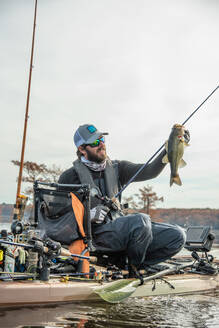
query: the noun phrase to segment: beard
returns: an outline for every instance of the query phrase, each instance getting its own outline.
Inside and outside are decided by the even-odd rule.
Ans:
[[[89,151],[90,150],[86,148],[87,155],[87,159],[90,161],[98,163],[101,163],[105,161],[107,157],[106,152],[103,153],[105,154],[103,154],[99,152],[103,149],[105,150],[105,146],[104,148],[101,148],[97,150],[97,154],[96,152],[95,154]]]

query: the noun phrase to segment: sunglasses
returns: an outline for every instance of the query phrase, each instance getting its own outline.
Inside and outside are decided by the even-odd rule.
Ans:
[[[102,137],[101,137],[97,139],[92,143],[91,144],[87,144],[84,146],[89,146],[93,148],[98,147],[100,144],[100,142],[105,143],[105,139],[103,135]]]

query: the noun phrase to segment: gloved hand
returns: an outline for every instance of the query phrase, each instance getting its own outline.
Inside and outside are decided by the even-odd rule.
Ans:
[[[184,138],[186,143],[189,143],[190,139],[190,134],[188,130],[185,130],[184,133]]]
[[[95,223],[99,224],[104,222],[106,216],[109,211],[109,208],[107,206],[101,205],[97,205],[97,206],[91,209],[90,211],[90,215],[91,223]]]

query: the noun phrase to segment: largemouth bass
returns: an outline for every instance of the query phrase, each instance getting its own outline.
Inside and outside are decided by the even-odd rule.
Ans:
[[[171,172],[170,181],[170,187],[174,183],[178,185],[182,185],[182,183],[178,173],[178,169],[184,167],[187,163],[183,160],[184,148],[189,145],[186,141],[184,137],[185,131],[185,127],[179,124],[175,124],[173,127],[168,140],[165,145],[166,150],[167,154],[163,157],[162,162],[165,163],[170,163]]]

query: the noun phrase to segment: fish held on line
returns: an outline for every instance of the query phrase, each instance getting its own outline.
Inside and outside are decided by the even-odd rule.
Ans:
[[[182,184],[181,180],[178,173],[178,169],[183,167],[187,164],[186,163],[183,159],[184,150],[185,146],[189,146],[188,141],[187,143],[184,136],[185,134],[185,128],[184,126],[179,124],[175,124],[172,129],[168,140],[166,141],[165,146],[167,154],[163,157],[162,162],[165,163],[170,163],[171,174],[170,177],[170,187],[174,183],[181,186]]]

